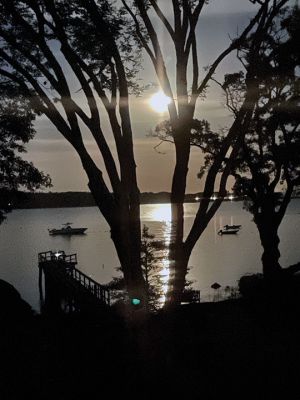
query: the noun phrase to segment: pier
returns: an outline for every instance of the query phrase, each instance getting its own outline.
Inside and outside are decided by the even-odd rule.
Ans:
[[[57,252],[47,251],[38,254],[39,280],[39,285],[41,309],[44,312],[58,313],[61,312],[67,313],[82,312],[93,312],[102,310],[110,306],[110,291],[104,286],[100,284],[76,268],[77,262],[77,255],[73,254],[67,255],[62,251]]]

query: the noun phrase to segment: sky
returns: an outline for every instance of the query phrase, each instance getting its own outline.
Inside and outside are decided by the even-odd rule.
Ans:
[[[130,96],[131,114],[134,137],[134,145],[139,187],[141,192],[171,191],[172,173],[175,165],[174,148],[172,144],[166,143],[159,147],[158,151],[154,149],[158,141],[148,136],[150,130],[154,128],[156,124],[168,118],[168,113],[158,113],[150,107],[150,97],[160,89],[155,87],[143,93],[142,97]],[[58,133],[46,117],[39,117],[35,124],[37,133],[36,137],[27,146],[28,151],[26,159],[34,162],[36,166],[51,176],[53,185],[50,191],[88,191],[87,179],[79,158],[72,146]],[[234,37],[250,19],[257,7],[247,0],[211,0],[200,17],[197,31],[198,43],[198,53],[200,65],[204,67],[212,62],[222,50],[226,48],[230,42],[230,38]],[[228,111],[224,107],[224,97],[213,83],[208,92],[206,99],[199,101],[196,114],[198,118],[207,118],[214,130],[230,125],[231,117]],[[203,189],[202,182],[196,177],[204,157],[198,149],[192,147],[187,184],[187,192],[196,193]],[[167,68],[174,79],[174,57],[166,33],[158,27],[158,32],[165,56]],[[144,54],[143,69],[138,76],[144,83],[157,82],[153,68],[148,56]],[[224,61],[218,70],[216,76],[221,80],[224,73],[230,73],[242,69],[235,58],[231,56]],[[102,168],[101,158],[93,141],[87,137],[87,146],[98,165]],[[162,0],[158,2],[168,15],[171,0]],[[114,155],[116,154],[112,138],[108,134],[107,139]],[[109,132],[109,125],[104,122],[105,131]]]

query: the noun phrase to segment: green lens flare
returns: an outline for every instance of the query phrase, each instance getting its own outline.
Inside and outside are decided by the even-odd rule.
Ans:
[[[136,306],[141,304],[141,300],[137,298],[133,298],[131,301],[131,303],[135,306]]]

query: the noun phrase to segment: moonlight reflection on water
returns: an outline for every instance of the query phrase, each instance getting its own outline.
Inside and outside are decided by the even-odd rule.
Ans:
[[[150,220],[161,222],[161,234],[159,239],[163,241],[166,247],[163,251],[162,249],[160,256],[162,257],[160,261],[159,276],[160,274],[162,285],[162,295],[159,302],[163,307],[166,299],[166,295],[168,288],[168,283],[170,272],[170,266],[168,245],[169,245],[171,237],[171,204],[155,204],[153,208],[149,214]]]
[[[104,284],[110,281],[116,274],[116,269],[120,263],[111,239],[109,227],[95,206],[82,208],[67,208],[14,210],[0,228],[1,278],[11,283],[32,306],[35,310],[39,309],[37,253],[51,250],[64,250],[66,254],[77,253],[79,262],[78,267],[82,272],[93,277],[97,281]],[[221,291],[228,286],[237,286],[238,279],[244,274],[261,272],[261,246],[257,230],[250,214],[244,210],[242,202],[228,201],[223,203],[215,216],[196,245],[191,255],[187,280],[193,281],[192,288],[201,291],[201,301],[211,300],[212,291],[211,286],[215,281],[222,285]],[[285,266],[297,263],[300,259],[299,233],[300,225],[300,201],[295,199],[291,203],[279,230],[280,240],[281,264]],[[156,240],[162,240],[168,246],[171,235],[171,204],[145,204],[141,206],[141,222],[149,228],[149,233],[154,234]],[[62,221],[71,221],[78,226],[88,226],[87,234],[66,238],[62,236],[50,236],[46,228],[60,225]],[[193,224],[199,203],[185,203],[185,236]],[[224,224],[242,224],[240,232],[236,235],[217,235],[217,232]],[[167,289],[166,285],[169,275],[168,249],[162,258],[161,279],[165,284],[164,293]]]
[[[165,223],[171,223],[172,216],[171,215],[171,204],[156,204],[151,207],[154,207],[150,210],[149,214],[149,218],[154,221],[157,221]]]

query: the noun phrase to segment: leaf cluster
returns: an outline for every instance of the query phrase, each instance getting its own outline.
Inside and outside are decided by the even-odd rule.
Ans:
[[[200,120],[196,119],[192,119],[189,131],[190,133],[190,145],[200,148],[204,154],[204,163],[200,170],[198,174],[199,180],[212,163],[215,157],[218,153],[224,139],[224,131],[214,132],[211,128],[210,123],[204,119]],[[150,136],[158,138],[161,142],[174,142],[174,137],[170,120],[164,120],[155,127],[154,131],[150,131]]]
[[[44,187],[49,187],[51,183],[50,177],[37,169],[32,163],[24,160],[20,154],[26,152],[25,145],[35,134],[33,123],[35,119],[35,115],[31,107],[30,101],[13,85],[9,83],[1,86],[2,90],[2,96],[0,100],[0,200],[0,220],[3,220],[5,212],[9,210],[9,204],[11,204],[19,189],[24,189],[32,191]]]
[[[141,55],[140,47],[132,32],[132,25],[122,9],[109,0],[101,0],[91,1],[75,0],[71,2],[64,0],[51,1],[39,0],[12,1],[0,1],[0,19],[2,43],[1,47],[11,58],[16,60],[48,90],[55,90],[49,76],[43,72],[47,71],[55,77],[57,71],[53,71],[53,64],[45,47],[58,54],[68,44],[89,67],[98,78],[103,88],[112,90],[112,70],[113,64],[112,59],[115,49],[111,43],[115,43],[121,56],[127,76],[128,85],[135,92],[137,85],[135,78],[140,67]],[[10,64],[0,56],[0,66],[10,69]],[[95,8],[95,14],[88,8],[91,3]],[[19,70],[15,75],[24,80]]]
[[[233,174],[236,178],[234,189],[239,196],[243,195],[248,197],[246,208],[255,214],[265,210],[279,210],[281,206],[289,201],[293,188],[300,183],[300,82],[298,73],[300,64],[298,40],[296,36],[299,32],[299,9],[296,7],[288,12],[284,10],[286,18],[279,23],[275,23],[266,39],[254,72],[259,79],[259,97],[253,118],[235,163],[235,169]],[[232,93],[235,89],[236,80],[231,79],[225,88]],[[282,193],[276,193],[281,186]],[[247,61],[247,54],[243,57]]]

